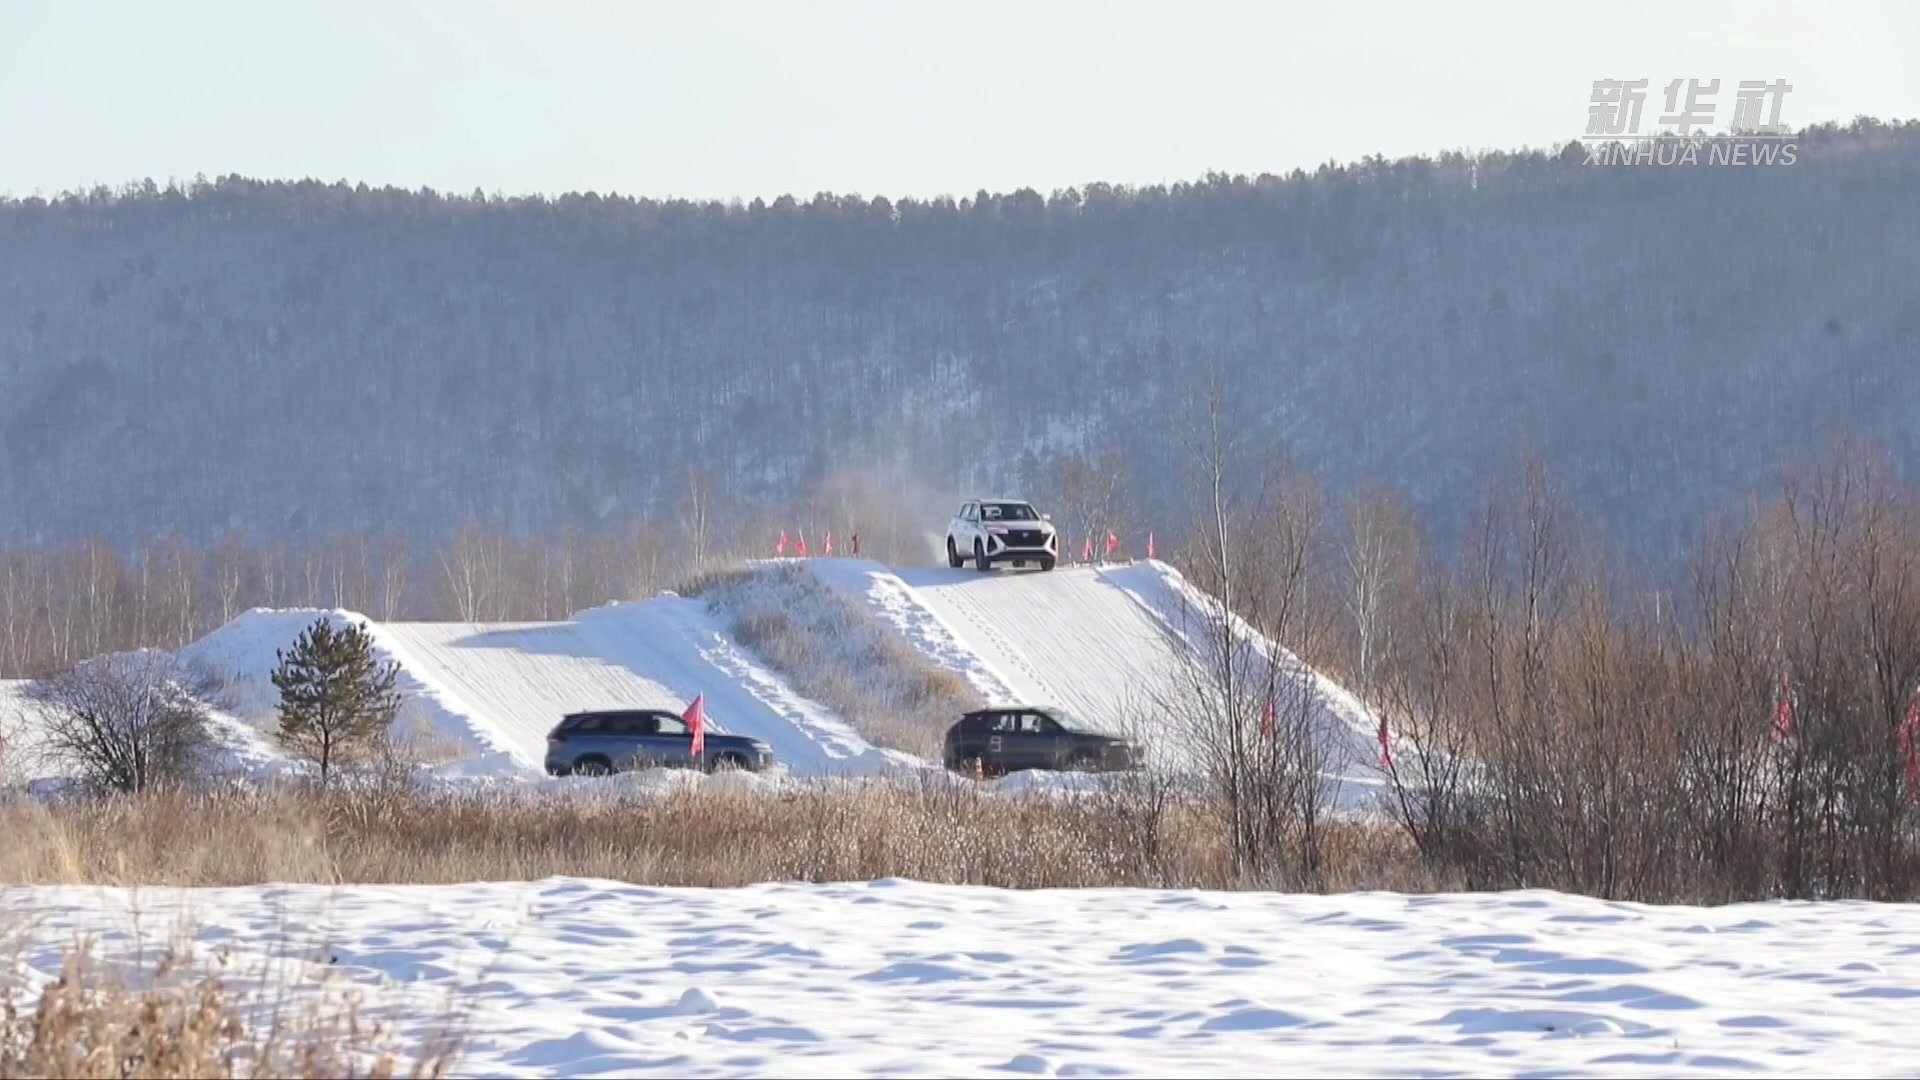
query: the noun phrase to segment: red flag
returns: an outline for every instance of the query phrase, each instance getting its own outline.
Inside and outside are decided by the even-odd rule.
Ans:
[[[796,540],[795,552],[797,556],[803,558],[807,556],[807,546],[803,534]]]
[[[831,533],[829,531],[825,536],[823,544],[823,555],[827,556],[831,556],[833,552]]]
[[[775,551],[777,556],[784,556],[788,546],[789,541],[786,531],[782,529],[775,546]]]
[[[697,694],[684,713],[682,719],[687,725],[691,734],[691,753],[697,758],[704,757],[704,719],[703,694]]]
[[[1156,558],[1156,551],[1153,533],[1150,531],[1146,546],[1146,556],[1149,560]]]
[[[1381,749],[1380,766],[1383,770],[1390,770],[1392,766],[1391,742],[1389,729],[1386,718],[1382,716],[1378,725],[1377,738]]]
[[[1269,742],[1273,741],[1275,734],[1275,706],[1270,696],[1263,704],[1260,722],[1260,733],[1262,738]]]
[[[1084,539],[1081,556],[1082,562],[1091,562],[1093,557],[1093,548],[1091,536],[1089,536]]]
[[[1911,797],[1920,800],[1920,687],[1917,688],[1897,732],[1897,743]]]
[[[1119,546],[1119,542],[1115,534],[1110,530],[1106,537],[1105,551],[1107,556],[1111,557],[1115,552]]]
[[[1783,674],[1781,678],[1780,691],[1773,714],[1770,736],[1773,742],[1781,741],[1791,736],[1792,722],[1792,709],[1789,693],[1788,678]]]

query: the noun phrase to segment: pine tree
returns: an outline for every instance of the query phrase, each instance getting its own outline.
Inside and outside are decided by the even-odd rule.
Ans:
[[[280,693],[278,740],[286,749],[318,764],[324,784],[335,764],[353,760],[386,735],[402,700],[396,689],[397,665],[376,660],[370,635],[364,624],[337,626],[324,615],[302,633],[289,653],[276,650],[278,665],[271,678]]]

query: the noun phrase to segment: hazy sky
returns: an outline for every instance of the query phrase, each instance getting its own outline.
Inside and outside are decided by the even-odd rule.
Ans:
[[[971,2],[622,3],[363,0],[0,0],[0,191],[17,194],[224,173],[512,193],[592,190],[663,196],[809,195],[820,190],[895,195],[1190,179],[1209,171],[1270,172],[1365,156],[1559,144],[1582,135],[1594,79],[1648,77],[1647,122],[1664,110],[1662,89],[1671,78],[1721,78],[1721,127],[1739,79],[1789,80],[1782,120],[1792,126],[1865,114],[1889,118],[1920,117],[1920,5],[1910,0],[1737,1],[1621,0],[1579,5],[1561,0],[1332,0],[1310,4]]]

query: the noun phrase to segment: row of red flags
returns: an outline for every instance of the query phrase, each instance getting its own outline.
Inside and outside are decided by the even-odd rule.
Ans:
[[[808,548],[804,533],[792,540],[783,528],[774,544],[775,556],[785,557],[791,549],[795,556],[805,558],[808,554]],[[1109,530],[1105,542],[1105,554],[1110,558],[1119,550],[1120,541],[1116,534]],[[1080,558],[1084,562],[1091,562],[1094,557],[1093,539],[1089,536],[1084,539]],[[832,532],[825,535],[822,545],[822,556],[831,556],[834,551]],[[1146,542],[1146,557],[1152,559],[1157,557],[1154,534],[1149,532]],[[851,554],[858,556],[860,548],[858,532],[851,534]]]
[[[1377,740],[1380,747],[1379,767],[1384,770],[1390,770],[1393,766],[1390,731],[1384,715],[1379,721],[1377,729]],[[1270,698],[1264,703],[1260,720],[1260,734],[1265,741],[1272,742],[1276,735],[1274,701]]]
[[[1895,735],[1896,749],[1902,760],[1903,770],[1910,792],[1916,799],[1920,799],[1920,686],[1916,686]],[[1789,681],[1783,673],[1770,724],[1770,739],[1775,742],[1781,742],[1793,737],[1793,715]]]
[[[775,556],[785,556],[791,547],[795,556],[805,558],[808,554],[808,548],[804,533],[800,534],[796,540],[790,542],[787,532],[782,529],[774,546]],[[831,556],[834,551],[833,535],[830,531],[825,534],[822,546],[822,556]],[[857,556],[861,550],[859,536],[856,531],[850,535],[851,554]]]

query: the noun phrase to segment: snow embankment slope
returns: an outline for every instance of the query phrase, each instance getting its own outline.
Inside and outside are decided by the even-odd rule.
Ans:
[[[541,769],[547,732],[569,711],[614,707],[682,709],[700,693],[713,731],[764,738],[780,762],[798,773],[873,771],[900,763],[899,756],[874,749],[829,711],[795,692],[784,679],[751,661],[700,601],[665,595],[651,600],[613,604],[553,623],[367,623],[380,656],[397,664],[409,709],[473,756],[458,767],[474,774],[532,773]],[[321,614],[337,620],[365,621],[351,612],[255,611],[244,614],[184,652],[237,677],[231,706],[257,725],[270,723],[276,695],[269,679],[277,649],[287,649],[301,630]]]
[[[60,948],[88,939],[107,966],[187,932],[200,956],[224,953],[229,986],[269,977],[295,995],[317,993],[324,977],[358,992],[403,1048],[429,1044],[445,1031],[448,1005],[461,1010],[470,1041],[458,1074],[492,1076],[779,1075],[1334,1076],[1912,1076],[1915,1064],[1911,1009],[1920,992],[1920,906],[1864,903],[1759,903],[1714,908],[1650,907],[1541,892],[1415,896],[1379,893],[1337,896],[1132,890],[1007,890],[899,882],[665,890],[574,878],[533,882],[424,886],[273,886],[202,890],[23,887],[0,892],[0,922],[19,927],[30,991],[60,976]]]
[[[872,561],[811,559],[808,564],[826,581],[864,600],[878,619],[890,624],[931,658],[968,678],[992,702],[1059,705],[1096,727],[1153,734],[1158,726],[1164,745],[1179,743],[1164,727],[1167,704],[1187,697],[1192,664],[1206,662],[1196,637],[1219,607],[1168,565],[1155,561],[1109,566],[1062,567],[1050,572],[919,569],[894,571]],[[1343,778],[1374,782],[1369,765],[1378,753],[1367,711],[1351,694],[1236,619],[1233,625],[1252,647],[1313,687],[1320,707],[1319,725],[1335,751],[1335,772]]]

